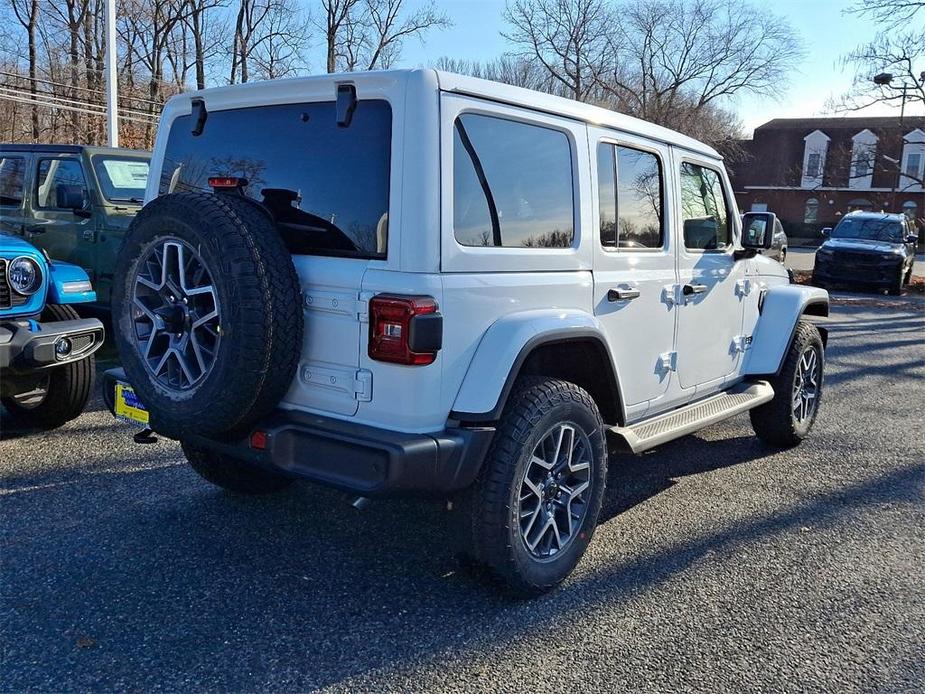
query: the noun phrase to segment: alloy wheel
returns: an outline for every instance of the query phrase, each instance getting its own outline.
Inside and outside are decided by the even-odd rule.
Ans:
[[[797,367],[792,394],[792,405],[793,415],[797,423],[804,423],[812,417],[818,405],[821,376],[821,361],[814,347],[808,347],[801,355]]]
[[[169,238],[157,242],[147,250],[140,263],[133,283],[132,310],[135,344],[147,369],[157,382],[172,390],[185,391],[194,388],[207,376],[214,364],[221,339],[221,314],[218,296],[210,272],[201,256],[184,240]]]
[[[570,545],[578,534],[587,512],[591,493],[591,463],[593,453],[588,435],[577,426],[570,423],[559,423],[546,433],[535,448],[526,467],[519,492],[517,507],[521,539],[528,552],[539,560],[549,560]]]

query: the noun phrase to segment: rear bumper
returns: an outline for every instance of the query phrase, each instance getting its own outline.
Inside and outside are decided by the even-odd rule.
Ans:
[[[0,323],[0,368],[15,374],[24,374],[81,360],[93,354],[104,342],[104,326],[97,318],[41,323],[29,320],[8,321]],[[64,355],[59,348],[69,344],[69,350]]]
[[[189,442],[201,448],[360,495],[374,497],[419,493],[444,494],[461,490],[474,481],[493,437],[494,427],[448,428],[439,432],[420,434],[399,432],[307,413],[278,410],[254,428],[266,434],[266,444],[263,450],[252,449],[248,439],[221,441],[202,436],[192,437]],[[104,373],[104,399],[112,412],[116,379],[126,381],[120,368]]]

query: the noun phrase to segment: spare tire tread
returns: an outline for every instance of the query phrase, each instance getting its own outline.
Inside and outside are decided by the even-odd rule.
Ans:
[[[160,196],[144,207],[131,224],[115,275],[124,279],[114,287],[113,312],[117,322],[115,331],[126,374],[151,412],[151,423],[158,432],[178,439],[190,434],[236,436],[273,409],[288,389],[295,374],[301,352],[303,327],[300,284],[290,255],[269,217],[255,215],[253,206],[226,196],[195,191]],[[153,383],[131,339],[132,323],[126,302],[130,304],[135,265],[152,242],[171,235],[199,247],[199,253],[211,255],[207,262],[215,284],[222,285],[221,310],[222,340],[219,357],[227,362],[219,375],[217,362],[199,389],[208,386],[206,397],[170,396]],[[168,398],[170,405],[158,406],[161,398]],[[178,230],[185,225],[187,233]]]

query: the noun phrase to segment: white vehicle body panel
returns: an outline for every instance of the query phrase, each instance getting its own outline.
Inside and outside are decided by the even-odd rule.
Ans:
[[[787,286],[782,267],[765,258],[735,261],[731,252],[691,253],[683,249],[678,168],[682,160],[695,160],[720,171],[732,208],[730,218],[738,248],[740,219],[720,157],[711,147],[664,128],[579,102],[485,81],[425,69],[332,75],[247,84],[189,93],[172,98],[162,113],[145,200],[158,196],[168,134],[175,118],[191,113],[191,99],[203,98],[208,111],[334,100],[337,84],[354,84],[358,99],[385,99],[393,109],[387,256],[381,260],[300,255],[292,257],[302,285],[305,333],[299,371],[281,407],[404,432],[425,433],[444,430],[452,412],[491,413],[525,344],[542,335],[596,335],[608,348],[621,393],[624,423],[634,422],[728,387],[782,359],[794,322],[808,300],[826,300],[825,291]],[[573,172],[574,238],[571,248],[462,247],[453,231],[453,132],[455,116],[466,111],[540,125],[564,132],[570,144]],[[656,152],[663,162],[665,245],[658,251],[610,251],[601,247],[595,149],[602,138]],[[443,316],[443,343],[434,363],[424,366],[407,366],[372,360],[368,354],[368,300],[378,293],[431,296]],[[687,304],[680,299],[681,285],[693,282],[708,284],[708,290]],[[607,301],[609,288],[638,289],[639,297],[626,303]],[[754,334],[750,348],[734,349],[736,340]],[[761,317],[756,302],[765,287],[768,291]],[[666,369],[663,355],[676,353],[676,361]]]
[[[815,287],[788,284],[773,286],[767,289],[763,304],[762,314],[757,324],[750,349],[746,354],[743,375],[763,375],[777,372],[789,346],[794,327],[809,305],[813,303],[828,304],[828,295],[826,291]]]

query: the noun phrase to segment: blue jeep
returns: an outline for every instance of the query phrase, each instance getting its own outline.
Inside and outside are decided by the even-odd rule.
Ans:
[[[67,263],[51,261],[32,245],[18,237],[0,233],[0,400],[3,416],[29,427],[53,428],[79,416],[86,404],[92,389],[95,372],[94,352],[103,344],[105,330],[98,319],[81,319],[71,304],[96,301],[96,295],[86,273],[81,268]]]

